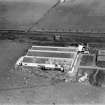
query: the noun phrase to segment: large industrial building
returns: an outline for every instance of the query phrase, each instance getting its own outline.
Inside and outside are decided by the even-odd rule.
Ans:
[[[22,66],[37,67],[43,67],[47,69],[58,69],[66,71],[70,71],[74,68],[73,67],[77,60],[76,61],[78,53],[78,51],[80,50],[79,48],[81,47],[60,47],[44,46],[33,46],[28,50],[27,54],[23,57],[22,63],[21,61]]]

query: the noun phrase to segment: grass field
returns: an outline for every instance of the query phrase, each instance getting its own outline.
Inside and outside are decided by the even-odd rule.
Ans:
[[[11,75],[10,71],[14,68],[14,65],[17,60],[20,56],[24,55],[25,52],[28,47],[28,45],[26,44],[16,42],[8,40],[4,40],[6,41],[1,40],[0,43],[0,89],[3,88],[8,88],[10,86],[11,88],[12,84],[11,86],[12,79],[9,83],[8,79]]]
[[[38,21],[46,12],[55,2],[56,4],[56,0],[50,1],[52,0],[45,0],[45,2],[41,1],[42,0],[26,1],[15,1],[15,0],[11,2],[8,2],[8,0],[6,1],[0,1],[0,29],[21,29],[26,30]]]
[[[26,44],[16,42],[8,40],[3,41],[2,39],[0,42],[0,71],[4,71],[8,69],[6,68],[11,69],[9,68],[8,67],[9,64],[9,67],[13,66],[14,63],[15,65],[15,63],[18,58],[19,57],[23,55],[24,55],[25,52],[24,52],[27,48],[28,50],[28,45]],[[6,66],[3,66],[4,65]]]
[[[43,28],[51,30],[71,31],[69,30],[76,31],[90,31],[88,30],[99,32],[101,31],[102,33],[105,29],[105,11],[104,13],[105,9],[105,1],[103,0],[87,0],[89,1],[85,0],[69,0],[67,1],[63,4],[61,4],[55,8],[51,11],[50,12],[50,13],[45,16],[47,17],[42,18],[42,19],[37,26],[38,29]],[[32,28],[32,30],[36,29],[36,26]]]
[[[80,66],[90,66],[94,65],[94,56],[92,55],[83,55],[81,59]]]

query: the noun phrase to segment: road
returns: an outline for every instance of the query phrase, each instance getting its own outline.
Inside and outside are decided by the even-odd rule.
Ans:
[[[84,68],[88,69],[92,69],[101,70],[103,70],[104,72],[105,68],[94,66],[80,66],[78,67],[84,69],[82,68],[86,69]]]

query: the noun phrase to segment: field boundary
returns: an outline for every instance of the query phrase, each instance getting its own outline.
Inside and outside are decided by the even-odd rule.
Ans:
[[[27,42],[34,42],[38,43],[36,42],[40,43],[38,42],[39,40],[41,44],[45,43],[49,43],[52,44],[50,43],[54,44],[52,43],[70,44],[74,42],[76,43],[80,42],[85,43],[105,43],[105,33],[98,33],[82,32],[60,32],[52,31],[54,32],[50,31],[35,31],[31,32],[33,31],[28,32],[23,30],[0,30],[0,37],[1,41],[3,39],[8,39],[12,40],[17,39],[15,40],[20,40],[20,39],[25,41],[25,39],[30,40]]]

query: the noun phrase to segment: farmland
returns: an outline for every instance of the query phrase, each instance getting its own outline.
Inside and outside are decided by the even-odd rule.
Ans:
[[[77,0],[73,1],[74,0],[69,0],[63,4],[61,4],[55,8],[48,14],[42,19],[40,21],[35,28],[33,25],[32,31],[34,31],[36,29],[41,29],[50,30],[54,31],[52,30],[63,31],[71,31],[75,32],[73,31],[80,32],[82,31],[89,32],[87,31],[92,32],[105,32],[104,29],[105,31],[105,21],[104,23],[105,17],[105,12],[104,14],[105,9],[105,5],[104,0],[88,0],[90,1],[83,0],[85,1],[81,0]]]
[[[95,62],[94,59],[95,56],[93,55],[83,55],[81,59],[80,66],[93,66]]]
[[[32,2],[26,1],[27,2],[22,1],[18,2],[20,1],[15,1],[15,0],[11,2],[8,2],[8,0],[6,1],[0,1],[0,29],[13,29],[22,30],[26,30],[38,21],[46,12],[56,1],[56,0],[51,1],[47,0],[46,0],[45,4],[44,2],[40,2],[40,0],[36,0]]]
[[[3,41],[0,41],[0,81],[1,79],[0,88],[1,86],[0,90],[2,88],[7,88],[8,86],[12,87],[11,86],[10,84],[12,83],[8,82],[8,79],[11,75],[10,70],[11,72],[11,70],[14,66],[14,65],[18,58],[19,57],[23,55],[24,55],[24,54],[26,50],[29,46],[27,44],[19,43],[13,41],[7,40]],[[11,83],[9,84],[7,83]]]

